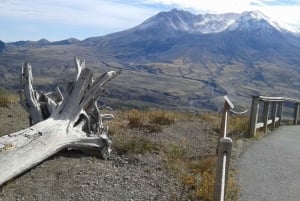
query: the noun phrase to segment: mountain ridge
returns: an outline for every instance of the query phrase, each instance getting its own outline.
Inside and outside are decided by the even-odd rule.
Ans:
[[[119,34],[126,31],[139,29],[141,30],[154,24],[155,24],[155,21],[164,21],[163,23],[168,26],[178,31],[183,31],[193,33],[211,34],[226,31],[230,26],[232,31],[237,24],[245,25],[244,21],[255,20],[263,20],[265,21],[275,28],[281,31],[292,33],[299,36],[300,32],[296,32],[295,30],[290,30],[280,25],[259,11],[245,11],[241,13],[233,13],[211,14],[209,13],[196,15],[184,10],[173,9],[170,11],[161,12],[149,18],[140,24],[132,28],[127,29],[118,32],[112,33],[102,36],[89,37],[82,40],[83,41],[103,37],[108,37],[112,35]],[[51,42],[46,39],[41,39],[38,41],[22,41],[8,42],[8,44],[13,44],[30,42],[47,43],[58,43],[61,41],[56,41]],[[69,43],[78,42],[82,41],[74,38],[69,38],[60,40],[63,41],[69,41]],[[237,19],[240,23],[235,23]],[[163,17],[166,20],[162,20]],[[165,23],[166,21],[169,23]]]
[[[5,51],[0,54],[0,74],[5,76],[0,84],[4,86],[17,86],[16,82],[9,80],[17,71],[22,60],[31,61],[38,67],[36,75],[46,79],[39,78],[39,87],[43,88],[46,83],[60,83],[70,76],[73,56],[78,55],[85,59],[92,68],[97,71],[120,68],[124,72],[112,88],[115,102],[120,99],[128,105],[135,104],[146,106],[152,105],[169,107],[196,108],[202,107],[216,110],[223,95],[229,95],[240,102],[247,102],[240,95],[246,93],[244,89],[257,89],[258,93],[274,95],[278,94],[287,96],[300,97],[300,92],[298,92],[300,73],[300,38],[293,33],[281,27],[258,11],[244,12],[239,14],[231,13],[219,15],[213,14],[194,15],[188,12],[175,9],[168,12],[162,12],[146,20],[133,28],[103,36],[87,38],[81,41],[75,40],[65,40],[54,42],[43,40],[38,43],[40,45],[25,46],[8,43]]]

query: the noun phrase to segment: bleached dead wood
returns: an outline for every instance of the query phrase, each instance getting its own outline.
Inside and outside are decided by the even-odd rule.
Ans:
[[[31,67],[29,63],[22,64],[22,68],[21,83],[22,89],[19,94],[20,96],[20,102],[25,109],[29,114],[32,126],[21,131],[0,137],[0,185],[29,169],[61,150],[66,148],[70,148],[84,150],[95,150],[101,153],[110,153],[111,142],[107,136],[108,128],[103,125],[103,120],[109,120],[113,118],[113,114],[101,114],[100,110],[97,104],[99,97],[104,94],[104,87],[106,83],[118,75],[120,73],[115,71],[110,71],[94,79],[92,71],[84,66],[86,63],[75,57],[75,65],[77,72],[74,81],[71,81],[63,94],[58,87],[55,93],[50,94],[39,93],[33,89],[32,82],[33,81]]]

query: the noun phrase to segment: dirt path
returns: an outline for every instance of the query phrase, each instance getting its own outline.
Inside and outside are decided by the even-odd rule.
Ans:
[[[291,201],[300,201],[300,169],[299,171],[300,163],[300,126],[282,126],[277,129],[270,135],[250,145],[246,151],[242,154],[238,162],[238,166],[240,174],[239,181],[241,188],[241,194],[240,201],[280,201],[284,200]]]

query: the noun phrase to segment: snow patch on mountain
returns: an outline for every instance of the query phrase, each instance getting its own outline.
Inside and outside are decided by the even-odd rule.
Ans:
[[[195,15],[186,11],[174,9],[168,12],[162,12],[150,18],[136,28],[140,29],[144,29],[156,27],[159,27],[160,29],[167,28],[176,32],[183,32],[204,34],[208,34],[222,32],[226,30],[230,31],[239,30],[258,30],[262,32],[270,32],[276,30],[283,32],[293,32],[293,31],[273,21],[268,17],[259,11],[247,11],[239,14],[237,13],[213,14],[203,14]]]
[[[283,28],[277,23],[273,21],[269,18],[259,11],[249,11],[241,13],[240,17],[227,28],[231,31],[236,30],[247,30],[249,31],[254,30],[258,30],[261,32],[270,32],[274,31],[274,29],[281,32],[284,31],[288,31]]]
[[[206,14],[204,15],[198,15],[200,16],[202,20],[198,21],[193,24],[194,28],[193,31],[205,34],[221,32],[225,30],[235,21],[238,16],[238,14],[224,14],[220,15],[212,14]]]

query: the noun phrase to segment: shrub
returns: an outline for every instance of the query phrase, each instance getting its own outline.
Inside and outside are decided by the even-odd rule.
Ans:
[[[245,115],[230,115],[230,117],[228,119],[228,128],[227,133],[232,136],[236,135],[239,136],[240,136],[247,133],[249,130],[249,117]]]
[[[182,146],[174,144],[172,144],[168,146],[165,150],[166,155],[168,160],[170,161],[178,159],[183,159],[187,154],[187,150]]]
[[[194,176],[195,177],[199,177],[200,181],[196,183],[194,189],[191,194],[191,197],[195,200],[202,199],[200,200],[208,201],[213,200],[213,194],[215,182],[215,177],[216,157],[208,157],[210,158],[203,159],[196,163],[191,165],[190,167]]]
[[[165,147],[164,151],[166,158],[166,163],[167,169],[175,174],[180,180],[187,175],[188,171],[187,166],[187,164],[184,158],[188,155],[188,153],[187,149],[183,146],[175,144],[172,144]]]
[[[4,96],[0,96],[0,107],[8,107],[9,104],[17,103],[18,101],[18,97],[14,95],[6,95]]]
[[[0,107],[7,107],[9,104],[16,103],[20,100],[19,99],[17,95],[5,89],[0,87]]]
[[[153,124],[164,125],[169,125],[175,122],[175,114],[171,112],[167,111],[159,110],[153,110],[149,112],[149,122]]]
[[[141,111],[134,109],[131,110],[127,112],[128,127],[130,128],[134,128],[143,129],[149,132],[161,132],[162,130],[162,125],[169,125],[175,122],[175,114],[172,112],[160,110],[156,110],[152,109],[152,110]]]
[[[145,118],[144,120],[145,116],[144,113],[139,111],[135,109],[133,109],[129,111],[127,115],[128,122],[128,126],[131,128],[139,128],[143,127],[145,123]]]
[[[157,133],[162,132],[162,127],[160,125],[152,124],[147,124],[143,126],[144,129],[150,133],[152,133],[156,132]]]
[[[159,149],[158,145],[155,144],[151,141],[145,138],[141,137],[124,136],[120,136],[116,139],[117,138],[114,138],[115,148],[116,148],[118,153],[121,154],[129,153],[140,154],[144,154],[148,152],[152,152],[160,150]]]

